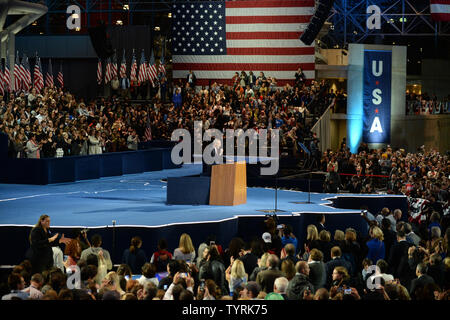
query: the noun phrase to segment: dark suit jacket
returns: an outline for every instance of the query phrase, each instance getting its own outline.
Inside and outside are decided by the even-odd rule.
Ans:
[[[434,279],[428,275],[425,274],[413,280],[412,279],[410,291],[411,298],[415,299],[416,298],[415,294],[415,290],[418,288],[422,288],[426,286],[425,285],[434,283]]]
[[[259,266],[258,265],[257,262],[258,262],[258,258],[255,254],[251,253],[249,253],[239,258],[243,263],[244,264],[245,272],[249,275],[251,275],[254,269]]]
[[[413,245],[406,241],[400,241],[394,245],[391,249],[389,257],[387,261],[390,269],[390,272],[395,278],[404,279],[406,280],[408,277],[413,277],[413,272],[410,268],[408,262],[408,249]]]
[[[314,288],[314,292],[323,287],[325,287],[327,278],[327,275],[325,265],[322,261],[318,263],[309,263],[310,272],[309,275],[309,279],[311,282]]]
[[[347,261],[341,257],[341,258],[332,259],[326,263],[326,267],[327,281],[328,286],[330,286],[332,281],[332,274],[335,267],[342,266],[346,268],[348,270],[346,271],[351,270],[351,264]]]
[[[283,272],[278,269],[268,269],[264,271],[259,272],[256,278],[256,282],[261,286],[261,290],[267,293],[273,292],[274,282],[278,277],[283,277],[285,276],[284,272]]]

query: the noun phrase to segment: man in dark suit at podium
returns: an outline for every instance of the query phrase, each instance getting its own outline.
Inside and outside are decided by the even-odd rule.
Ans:
[[[213,142],[213,148],[211,152],[211,158],[215,158],[216,156],[223,157],[224,159],[223,152],[223,148],[221,143],[220,140],[216,139]],[[202,165],[203,167],[202,172],[202,176],[211,176],[212,166],[218,163],[208,164],[206,163],[204,157],[202,157]],[[225,163],[223,158],[221,163]]]

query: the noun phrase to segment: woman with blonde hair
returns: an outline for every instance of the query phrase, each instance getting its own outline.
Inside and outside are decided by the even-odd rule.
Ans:
[[[176,260],[182,260],[188,263],[193,263],[196,256],[195,248],[194,247],[191,238],[188,234],[184,233],[180,236],[179,245],[179,247],[174,250],[173,258]]]
[[[305,248],[305,253],[309,253],[313,248],[320,248],[319,237],[318,231],[316,226],[311,224],[312,225],[308,225],[307,230],[307,236],[306,241],[304,246]]]
[[[248,280],[248,276],[245,272],[245,270],[244,265],[242,261],[238,259],[235,260],[231,257],[232,263],[227,269],[225,272],[227,281],[228,281],[229,285],[230,296],[233,296],[233,292],[238,288],[243,285],[246,285]]]
[[[383,240],[384,240],[384,236],[383,232],[380,228],[375,226],[369,230],[369,234],[371,238],[366,244],[368,248],[367,258],[374,262],[376,264],[377,261],[385,258],[385,246]]]
[[[114,290],[120,293],[120,296],[123,296],[126,292],[121,288],[120,283],[120,279],[117,273],[113,271],[111,271],[106,275],[102,281],[102,287],[105,287],[111,290]]]

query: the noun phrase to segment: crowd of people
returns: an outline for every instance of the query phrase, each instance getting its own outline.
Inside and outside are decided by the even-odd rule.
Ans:
[[[436,96],[429,96],[427,93],[421,94],[410,93],[406,95],[406,115],[421,115],[442,114],[446,114],[450,113],[450,95],[440,101]]]
[[[326,82],[306,81],[301,68],[297,73],[294,87],[288,84],[281,88],[276,87],[275,78],[267,77],[261,72],[259,76],[248,77],[235,82],[233,86],[224,85],[216,82],[200,90],[195,87],[195,75],[188,76],[184,84],[181,80],[173,85],[172,101],[165,101],[170,92],[159,89],[150,103],[144,104],[132,104],[130,100],[120,98],[116,95],[87,102],[60,88],[45,88],[39,93],[34,88],[29,92],[12,93],[0,99],[0,132],[6,133],[9,138],[9,157],[41,158],[97,154],[120,151],[137,150],[139,142],[150,140],[170,140],[173,129],[184,128],[193,131],[193,121],[202,121],[204,129],[213,128],[223,130],[229,128],[255,129],[262,128],[276,128],[281,130],[281,145],[298,148],[296,141],[300,141],[311,136],[310,129],[313,123],[305,118],[310,114],[319,116],[329,104],[335,104],[336,95],[329,90]],[[148,122],[150,126],[150,137],[146,132]]]
[[[102,236],[94,233],[89,240],[85,230],[76,230],[70,238],[57,234],[50,234],[50,216],[42,215],[30,233],[30,250],[26,254],[27,259],[15,267],[4,282],[0,284],[1,300],[224,300],[450,300],[450,224],[436,212],[419,223],[403,221],[400,209],[392,211],[385,207],[379,213],[361,212],[362,217],[367,223],[368,237],[353,229],[329,231],[325,215],[319,215],[316,223],[308,226],[304,243],[300,242],[290,225],[279,225],[276,216],[268,216],[264,223],[264,234],[255,234],[248,242],[238,237],[232,239],[227,247],[217,242],[215,235],[210,235],[204,242],[195,244],[187,233],[181,234],[177,248],[168,248],[166,239],[161,238],[155,246],[153,252],[147,252],[142,248],[143,240],[137,236],[131,239],[129,248],[124,251],[119,266],[113,266],[109,252],[102,244]]]

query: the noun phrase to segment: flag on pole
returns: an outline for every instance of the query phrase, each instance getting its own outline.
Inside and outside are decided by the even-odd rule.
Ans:
[[[136,82],[137,80],[137,63],[134,51],[133,49],[133,54],[132,58],[131,69],[130,79],[132,82]]]
[[[44,79],[43,77],[41,64],[40,57],[39,58],[36,54],[36,62],[34,68],[34,80],[33,82],[34,86],[39,93],[43,88],[44,86]]]
[[[27,92],[31,89],[32,85],[31,73],[29,63],[28,57],[25,53],[22,60],[23,76],[23,90]]]
[[[3,67],[0,62],[0,93],[3,97],[5,94],[5,93],[4,80],[3,82],[4,76]]]
[[[112,61],[111,72],[112,74],[111,79],[112,79],[116,76],[118,76],[117,58],[117,56],[116,52],[115,50],[114,55]]]
[[[17,52],[15,60],[14,71],[13,70],[14,80],[14,91],[19,91],[21,88],[21,81],[22,77],[21,75],[20,66],[19,53]]]
[[[450,21],[450,0],[430,0],[430,11],[432,20],[437,21]]]
[[[147,69],[146,64],[147,66],[145,59],[144,50],[142,50],[141,58],[140,62],[138,78],[138,81],[140,84],[144,82],[148,79],[147,76]]]
[[[60,68],[60,69],[57,75],[57,80],[60,86],[60,88],[63,88],[64,86],[64,79],[62,67],[62,63],[61,61]]]
[[[147,122],[145,131],[144,142],[152,140],[152,135],[150,119],[148,107],[147,110]]]
[[[97,72],[97,83],[100,85],[102,82],[102,63],[100,58],[98,59]]]
[[[162,48],[162,51],[160,60],[159,71],[162,76],[166,76],[165,61],[165,40],[164,40]]]
[[[151,56],[147,71],[149,79],[154,87],[155,87],[155,81],[157,78],[157,71],[155,62],[153,49],[152,48],[151,55]]]
[[[112,79],[112,67],[111,58],[108,58],[107,61],[106,65],[105,78],[105,84],[109,83]]]
[[[120,78],[126,78],[126,64],[125,53],[125,49],[123,52],[123,56],[120,68]]]
[[[49,59],[49,63],[48,68],[46,75],[46,82],[45,80],[46,87],[53,87],[54,85],[54,80],[53,76],[52,67],[51,59]]]
[[[8,53],[7,51],[5,62],[5,67],[3,75],[4,85],[5,91],[11,91],[10,80],[10,70]]]

